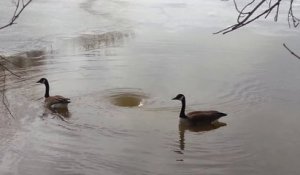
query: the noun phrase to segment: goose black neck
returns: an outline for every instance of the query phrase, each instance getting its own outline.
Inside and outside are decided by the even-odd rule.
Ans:
[[[46,89],[44,98],[45,96],[45,98],[49,97],[49,91],[50,89],[48,81],[46,79],[45,84],[44,82]]]
[[[180,118],[187,118],[187,116],[185,114],[185,108],[186,104],[185,99],[184,97],[181,101],[182,102],[182,106],[180,114]]]

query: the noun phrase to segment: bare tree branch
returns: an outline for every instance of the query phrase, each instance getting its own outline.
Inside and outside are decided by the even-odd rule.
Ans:
[[[0,69],[1,67],[3,71],[3,75],[0,77],[3,78],[3,85],[0,90],[2,97],[2,103],[4,106],[6,110],[13,119],[15,119],[15,118],[9,107],[9,104],[5,94],[6,88],[5,89],[6,81],[6,75],[5,71],[7,71],[11,74],[19,78],[21,78],[21,77],[13,72],[7,67],[3,64],[6,62],[16,66],[16,65],[4,57],[0,55],[0,60],[1,58],[2,62],[0,62]],[[23,1],[25,0],[17,0],[17,2],[15,4],[15,9],[13,15],[10,20],[9,23],[3,26],[0,26],[0,30],[10,26],[17,23],[15,23],[15,22],[24,10],[32,1],[33,0],[29,0],[26,2]]]
[[[275,17],[274,15],[274,20],[277,21],[280,7],[280,4],[282,0],[277,0],[274,2],[271,0],[269,2],[266,9],[264,8],[265,4],[269,1],[265,0],[260,0],[255,6],[254,3],[258,1],[254,0],[253,0],[247,4],[240,10],[239,9],[236,1],[234,0],[235,9],[236,9],[239,14],[237,18],[237,23],[219,31],[214,33],[215,34],[223,33],[224,34],[231,32],[244,26],[264,16],[265,16],[266,19],[272,11],[276,8]],[[292,10],[293,8],[292,3],[293,5],[293,0],[291,0],[290,9],[291,9],[289,15],[292,19],[292,21],[296,20]]]
[[[300,56],[296,54],[290,49],[287,47],[285,43],[282,45],[293,55],[297,58],[300,59]]]
[[[300,20],[300,19],[295,16],[294,17],[293,8],[293,4],[294,0],[291,0],[290,3],[290,7],[288,13],[288,19],[289,27],[291,27],[291,22],[292,20],[293,27],[298,27]]]
[[[6,62],[7,62],[17,67],[19,66],[9,60],[3,56],[0,55],[0,58]]]
[[[10,26],[17,23],[15,23],[15,22],[20,15],[24,10],[32,1],[33,0],[29,0],[26,2],[23,1],[25,0],[18,0],[15,4],[16,8],[15,6],[15,10],[11,19],[8,24],[4,25],[5,26],[0,27],[0,30]]]
[[[214,33],[214,34],[218,34],[220,33],[225,34],[233,31],[245,26],[262,17],[267,18],[273,11],[275,9],[274,19],[275,23],[278,20],[280,7],[282,0],[249,0],[249,2],[240,9],[237,4],[236,0],[233,0],[235,8],[238,13],[237,20],[236,24],[234,24],[228,27]],[[293,10],[294,8],[294,0],[290,0],[288,12],[287,17],[287,19],[289,27],[293,26],[294,28],[298,27],[300,22],[300,18],[296,17]],[[284,44],[282,45],[293,55],[300,59],[299,55],[296,54]]]
[[[2,70],[3,71],[3,75],[1,75],[2,80],[3,84],[3,85],[0,86],[0,92],[2,96],[2,101],[1,101],[6,110],[13,119],[15,119],[15,118],[9,107],[9,103],[5,94],[6,88],[6,72],[4,71],[7,71],[11,74],[19,78],[21,78],[22,77],[18,75],[12,71],[7,67],[6,68],[5,63],[8,63],[14,66],[18,67],[17,65],[7,59],[3,56],[0,55],[0,70]]]
[[[9,108],[8,100],[7,99],[5,94],[5,90],[6,78],[5,69],[1,69],[3,70],[3,77],[2,75],[3,79],[3,85],[1,90],[0,91],[1,91],[2,99],[2,103],[4,106],[6,110],[13,119],[15,119],[15,118],[10,109]]]
[[[0,63],[0,67],[1,67],[5,70],[6,70],[13,75],[19,78],[20,78],[22,77],[18,75],[5,66],[3,63]],[[8,60],[4,57],[0,55],[0,57],[3,61],[4,59],[4,62],[7,62],[13,64],[15,67],[16,65],[15,64]]]
[[[0,55],[0,58],[2,62],[0,62],[0,68],[1,68],[0,70],[3,70],[3,75],[1,75],[2,81],[3,81],[3,85],[0,86],[0,92],[2,96],[2,103],[6,110],[13,119],[15,119],[15,118],[9,107],[9,103],[5,94],[6,89],[5,85],[6,87],[6,72],[4,71],[8,71],[11,74],[19,78],[21,78],[21,77],[12,71],[7,67],[3,64],[8,63],[9,63],[15,66],[18,66],[16,65],[12,62],[7,59],[3,56]]]

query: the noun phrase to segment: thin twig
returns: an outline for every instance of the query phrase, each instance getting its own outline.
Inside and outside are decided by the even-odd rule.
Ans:
[[[1,91],[2,93],[2,103],[12,118],[15,119],[15,118],[8,106],[9,105],[5,102],[7,101],[5,94],[5,87],[6,79],[5,68],[3,71],[4,77],[3,75],[4,87]]]
[[[16,5],[15,10],[11,19],[8,24],[4,25],[5,26],[0,27],[0,30],[10,26],[17,23],[15,23],[15,22],[20,15],[24,10],[32,1],[33,0],[28,0],[25,4],[23,0],[22,1],[22,5],[20,8],[20,0],[18,0],[16,4],[15,3],[15,7]]]
[[[7,105],[7,104],[3,102],[4,105],[6,109],[12,118],[15,119],[15,118],[11,111]],[[4,94],[3,93],[3,95],[4,95]]]
[[[0,55],[0,58],[4,60],[4,61],[9,63],[17,67],[20,67],[14,63],[3,56]]]
[[[13,75],[19,78],[20,78],[22,77],[18,75],[13,72],[5,66],[4,65],[0,63],[0,66],[9,72]]]
[[[283,43],[283,46],[293,55],[297,58],[300,59],[300,56],[296,54],[290,49],[287,47],[285,43]]]

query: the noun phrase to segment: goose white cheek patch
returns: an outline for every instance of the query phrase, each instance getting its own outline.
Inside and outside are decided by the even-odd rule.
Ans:
[[[181,95],[180,100],[183,100],[183,96],[182,97]]]

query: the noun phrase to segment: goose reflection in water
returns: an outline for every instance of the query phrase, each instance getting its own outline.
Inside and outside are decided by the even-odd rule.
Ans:
[[[57,118],[63,121],[67,122],[67,118],[68,120],[71,116],[71,114],[66,106],[66,108],[56,108],[46,107],[45,106],[44,111],[41,117],[43,119],[49,116],[49,115],[53,117],[51,118]]]
[[[212,123],[196,123],[198,124],[188,122],[180,121],[179,124],[179,137],[180,135],[179,142],[179,146],[180,150],[184,150],[185,148],[185,131],[187,130],[191,132],[205,132],[209,131],[214,130],[227,125],[227,124],[222,122],[216,121]]]

